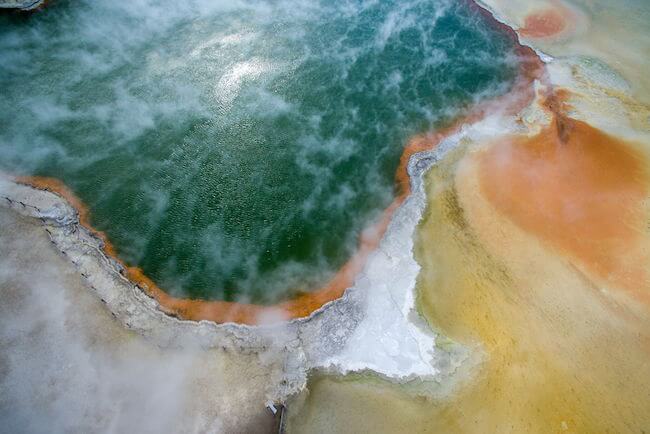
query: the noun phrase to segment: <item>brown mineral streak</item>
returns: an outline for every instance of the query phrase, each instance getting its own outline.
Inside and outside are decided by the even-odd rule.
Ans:
[[[523,229],[550,243],[576,260],[597,277],[626,290],[639,300],[650,303],[647,272],[648,256],[642,248],[644,228],[643,204],[648,195],[648,174],[643,164],[644,158],[635,145],[609,135],[585,122],[568,118],[562,112],[564,93],[556,92],[545,104],[553,117],[552,123],[534,136],[511,136],[493,144],[480,157],[480,175],[482,191],[495,208]]]
[[[355,278],[362,270],[369,256],[378,246],[386,231],[394,213],[410,194],[410,180],[407,170],[409,159],[415,153],[433,149],[441,140],[458,131],[464,124],[477,121],[494,109],[504,110],[509,113],[515,113],[527,105],[534,97],[532,82],[540,77],[544,71],[541,61],[531,48],[521,45],[515,32],[509,27],[495,20],[490,13],[472,1],[467,1],[468,6],[475,8],[516,43],[516,52],[520,59],[519,73],[510,92],[505,95],[473,107],[467,116],[461,118],[449,127],[433,133],[417,135],[408,142],[401,157],[396,176],[398,195],[376,223],[361,234],[357,252],[349,259],[326,285],[314,291],[302,294],[290,300],[269,306],[234,302],[176,298],[168,294],[154,283],[139,267],[129,266],[118,257],[117,252],[104,233],[93,228],[90,222],[88,209],[82,201],[58,179],[43,177],[18,177],[17,181],[37,188],[54,192],[65,198],[78,211],[80,224],[102,240],[104,253],[123,265],[125,276],[158,302],[161,310],[170,315],[183,319],[197,321],[206,320],[218,323],[235,323],[252,325],[306,317],[327,303],[341,297],[347,288],[351,287]]]

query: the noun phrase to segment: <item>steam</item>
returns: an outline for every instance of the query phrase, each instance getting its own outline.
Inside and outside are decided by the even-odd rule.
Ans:
[[[507,42],[463,7],[445,0],[311,2],[302,0],[258,1],[253,2],[196,0],[186,2],[141,0],[128,2],[100,1],[62,2],[25,22],[6,22],[0,29],[0,86],[7,90],[0,95],[0,168],[12,172],[60,177],[89,205],[97,228],[105,230],[127,263],[141,266],[160,286],[175,295],[276,303],[293,290],[313,289],[324,284],[355,251],[360,233],[377,219],[394,198],[394,175],[403,147],[411,136],[447,123],[477,101],[507,91],[515,63]]]
[[[141,0],[122,2],[99,0],[59,4],[25,23],[5,22],[0,28],[0,98],[0,169],[61,177],[88,202],[98,227],[107,231],[127,261],[156,272],[155,279],[177,296],[198,285],[214,291],[198,295],[249,301],[277,301],[290,289],[304,289],[324,283],[356,248],[358,236],[392,200],[394,174],[403,145],[411,135],[436,127],[482,98],[507,89],[511,76],[496,73],[513,67],[512,59],[485,54],[509,50],[505,42],[492,45],[493,33],[471,33],[477,18],[449,2],[316,2],[293,0],[243,2],[202,0],[184,2]],[[114,321],[63,258],[54,256],[45,239],[0,211],[0,290],[0,345],[11,350],[0,352],[0,419],[8,431],[199,432],[257,430],[249,415],[260,415],[272,372],[253,359],[197,349],[163,350],[139,339]],[[400,310],[412,302],[406,295],[417,270],[410,256],[408,225],[398,222],[403,231],[389,243],[410,261],[396,261],[397,256],[380,251],[362,284],[384,296],[368,317],[371,330],[399,344],[399,362],[370,346],[356,345],[347,360],[330,360],[332,366],[369,366],[394,372],[432,372],[419,350],[433,346],[430,333],[415,334]],[[278,330],[277,345],[261,356],[261,364],[274,364],[278,359],[304,365],[299,355],[286,356],[284,344],[295,335]],[[472,78],[476,68],[487,77],[481,87],[455,82],[456,73]],[[476,46],[469,50],[459,48],[458,26],[470,33]],[[306,223],[313,224],[320,235],[303,243]],[[406,209],[408,223],[418,219],[417,206]],[[386,312],[394,312],[399,321],[385,322]],[[347,323],[329,333],[344,336]],[[261,321],[277,322],[273,311]],[[400,290],[401,306],[393,297]],[[241,292],[225,294],[231,286]]]
[[[273,423],[264,406],[266,390],[273,384],[273,370],[260,364],[256,358],[243,355],[231,356],[220,352],[189,348],[164,350],[125,329],[82,281],[69,262],[56,254],[40,225],[22,220],[5,208],[0,208],[0,348],[0,424],[2,432],[21,433],[53,432],[154,433],[183,433],[264,431]],[[266,354],[266,364],[273,364],[275,354]]]

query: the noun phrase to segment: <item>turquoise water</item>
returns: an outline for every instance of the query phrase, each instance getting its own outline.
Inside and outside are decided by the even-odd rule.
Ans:
[[[323,284],[355,251],[359,232],[373,222],[394,197],[394,176],[403,147],[410,136],[444,125],[477,101],[508,90],[517,68],[512,42],[464,2],[411,0],[399,1],[170,1],[62,0],[30,17],[7,15],[0,17],[0,167],[11,172],[52,176],[62,179],[90,206],[94,227],[106,231],[125,261],[139,266],[163,288],[176,296],[271,303]]]

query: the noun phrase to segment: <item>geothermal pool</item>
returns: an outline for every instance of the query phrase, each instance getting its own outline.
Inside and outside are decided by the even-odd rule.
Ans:
[[[278,432],[277,421],[288,433],[547,433],[649,433],[650,429],[650,124],[649,35],[650,3],[643,0],[485,0],[473,2],[367,0],[330,2],[287,0],[229,1],[57,1],[30,15],[0,13],[0,385],[0,425],[10,431],[107,432]]]
[[[518,68],[513,41],[466,2],[416,0],[371,2],[353,1],[304,2],[297,0],[241,2],[219,1],[122,1],[63,1],[28,18],[12,15],[0,17],[0,87],[0,169],[13,174],[59,178],[88,206],[93,226],[107,234],[123,262],[138,267],[160,287],[178,297],[270,304],[322,287],[357,250],[360,233],[377,221],[396,196],[395,175],[403,149],[411,136],[445,126],[478,101],[508,92]]]

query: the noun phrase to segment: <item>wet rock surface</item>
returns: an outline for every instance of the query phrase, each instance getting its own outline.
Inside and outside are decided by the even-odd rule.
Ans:
[[[0,2],[0,9],[7,9],[28,10],[32,10],[41,6],[44,2],[44,0],[4,0]]]

